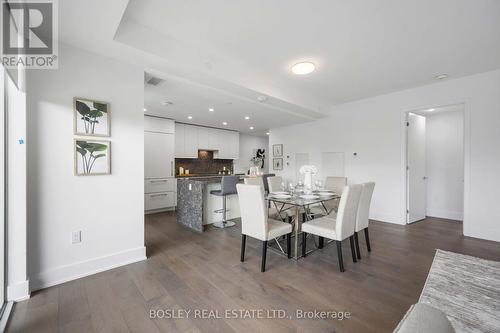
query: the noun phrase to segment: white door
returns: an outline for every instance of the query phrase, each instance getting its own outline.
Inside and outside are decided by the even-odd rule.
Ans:
[[[5,147],[5,103],[4,68],[0,65],[0,127],[1,131],[0,140],[0,209],[0,318],[2,313],[2,309],[5,299],[4,291],[5,287],[5,235],[6,216],[5,215],[5,204],[6,200],[5,195],[6,191],[5,186],[5,158],[6,154]]]
[[[408,212],[407,219],[408,223],[412,223],[426,218],[426,131],[426,118],[422,116],[411,113],[408,116],[407,136],[408,140],[407,153],[407,187],[408,191],[407,196],[407,208]]]
[[[174,169],[174,158],[173,160],[174,152],[174,134],[169,134],[153,132],[145,132],[144,144],[145,158],[145,178],[162,178],[175,176],[173,173]]]

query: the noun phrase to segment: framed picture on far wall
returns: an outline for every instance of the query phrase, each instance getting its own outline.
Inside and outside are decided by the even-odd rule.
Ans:
[[[273,158],[273,170],[283,170],[283,158]]]
[[[274,144],[273,147],[273,157],[279,157],[283,156],[283,144]]]
[[[75,97],[74,100],[74,135],[110,137],[110,124],[111,116],[109,103]]]
[[[75,139],[74,142],[74,164],[75,162],[74,171],[76,176],[106,175],[111,173],[111,141],[99,140]]]

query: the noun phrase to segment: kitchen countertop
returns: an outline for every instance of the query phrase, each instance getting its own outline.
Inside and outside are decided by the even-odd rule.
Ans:
[[[187,181],[205,183],[205,184],[214,183],[220,182],[222,177],[226,175],[196,175],[194,176],[183,176],[177,177],[177,181],[182,181],[186,180]],[[243,173],[242,175],[236,175],[241,177],[240,178],[244,177]]]

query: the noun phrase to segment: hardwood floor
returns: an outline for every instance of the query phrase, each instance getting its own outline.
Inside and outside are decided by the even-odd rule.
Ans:
[[[240,263],[240,233],[239,226],[223,230],[211,229],[200,235],[176,225],[173,212],[146,216],[146,241],[148,260],[108,271],[33,293],[30,300],[16,304],[6,332],[258,332],[391,332],[409,307],[417,301],[429,270],[436,248],[496,260],[500,259],[500,244],[461,236],[461,222],[431,218],[406,226],[371,221],[370,227],[371,253],[367,254],[364,236],[360,235],[361,261],[353,264],[348,241],[343,245],[345,273],[339,272],[335,245],[333,243],[297,262],[268,251],[267,273],[260,273],[260,242],[247,238],[246,262]],[[281,309],[294,316],[297,309],[310,310],[347,311],[352,315],[349,319],[196,319],[192,318],[194,309],[218,310],[222,316],[226,309]],[[192,309],[190,319],[149,319],[150,309]]]

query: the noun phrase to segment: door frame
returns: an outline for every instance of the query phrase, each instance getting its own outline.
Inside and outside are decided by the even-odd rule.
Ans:
[[[408,175],[408,129],[407,124],[408,114],[431,108],[438,108],[457,105],[463,105],[464,125],[464,174],[463,223],[462,235],[467,228],[469,223],[470,197],[470,151],[471,133],[470,129],[471,121],[471,116],[470,107],[471,103],[467,100],[460,100],[455,102],[451,102],[446,104],[427,104],[420,107],[416,107],[401,113],[401,135],[402,139],[401,152],[401,179],[402,187],[401,191],[402,195],[402,209],[401,213],[402,219],[401,224],[409,224],[408,204],[409,200]]]

